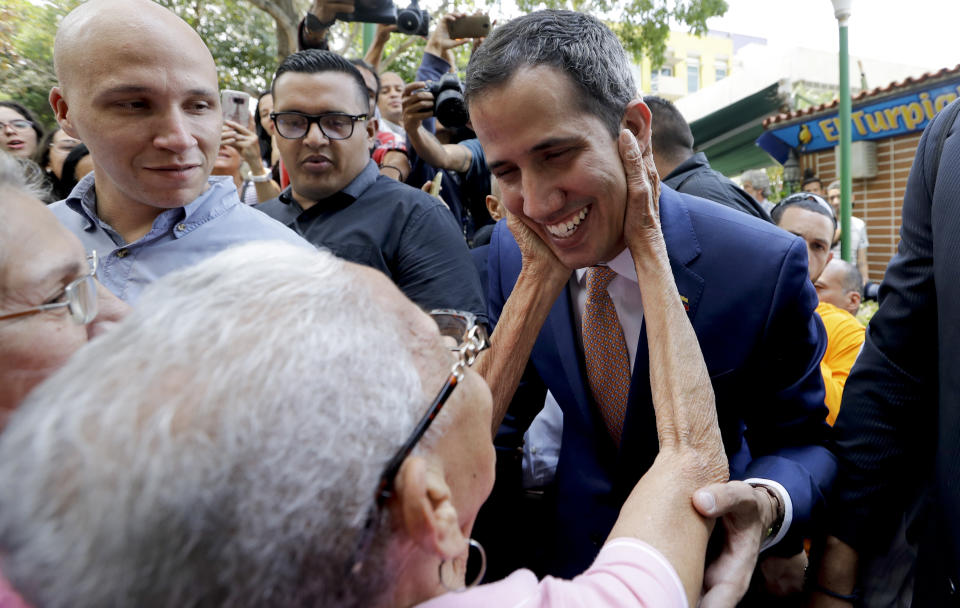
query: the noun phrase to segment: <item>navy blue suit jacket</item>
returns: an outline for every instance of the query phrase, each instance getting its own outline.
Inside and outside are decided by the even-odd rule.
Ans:
[[[826,334],[814,310],[818,298],[808,277],[806,245],[802,240],[768,223],[735,210],[663,187],[660,200],[661,224],[677,287],[685,302],[714,384],[719,422],[728,454],[734,478],[760,477],[777,481],[789,492],[793,506],[792,534],[801,534],[820,507],[837,469],[833,455],[820,445],[828,431],[820,362],[826,346]],[[562,446],[555,479],[557,496],[554,563],[546,567],[553,575],[574,576],[588,567],[612,527],[624,499],[655,458],[658,446],[650,389],[646,330],[641,332],[620,449],[613,444],[593,402],[586,379],[582,348],[572,312],[568,287],[551,310],[532,351],[531,362],[560,405],[564,415]],[[505,222],[499,222],[489,250],[489,312],[495,324],[521,270],[521,254]]]

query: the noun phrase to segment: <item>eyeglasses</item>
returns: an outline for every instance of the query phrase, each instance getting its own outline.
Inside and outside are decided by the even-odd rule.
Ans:
[[[69,153],[71,151],[82,143],[78,140],[72,139],[68,139],[66,140],[62,140],[55,144],[52,141],[49,146],[60,151]]]
[[[452,368],[451,373],[435,398],[408,438],[389,461],[381,474],[375,494],[375,500],[350,567],[351,572],[357,572],[362,562],[359,557],[363,555],[372,540],[377,515],[389,498],[393,496],[395,479],[402,464],[413,450],[444,406],[455,388],[464,376],[464,370],[473,365],[480,352],[490,347],[488,335],[484,326],[476,323],[476,316],[471,313],[442,309],[430,311],[430,314],[440,329],[441,335],[451,337],[457,340],[458,346],[451,350],[457,354],[457,359]]]
[[[287,111],[283,112],[271,112],[270,117],[274,124],[279,135],[287,139],[299,139],[305,137],[308,133],[312,124],[317,123],[322,134],[329,140],[341,140],[350,138],[353,134],[355,122],[368,120],[368,114],[354,115],[338,112],[312,115],[294,111]]]
[[[8,126],[18,130],[24,130],[30,128],[34,125],[30,121],[23,119],[16,119],[11,121],[7,122],[0,121],[0,130],[7,128]]]
[[[831,205],[821,197],[812,193],[802,192],[795,193],[783,199],[776,204],[775,207],[784,207],[807,200],[812,201],[826,211],[832,219],[835,219],[834,211]]]
[[[92,251],[87,258],[90,268],[88,273],[76,279],[67,285],[59,298],[61,301],[45,304],[21,311],[0,316],[0,320],[4,320],[26,316],[64,307],[68,308],[71,318],[80,325],[85,325],[91,322],[96,316],[98,311],[97,292],[97,286],[95,277],[98,261],[96,251]]]

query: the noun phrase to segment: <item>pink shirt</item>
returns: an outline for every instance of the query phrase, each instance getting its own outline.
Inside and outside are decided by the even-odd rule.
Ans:
[[[547,577],[538,582],[535,575],[529,570],[518,570],[505,579],[458,593],[448,593],[420,604],[417,608],[487,608],[491,606],[525,608],[591,608],[618,607],[689,608],[682,584],[676,572],[664,556],[649,544],[630,538],[617,538],[604,545],[592,566],[581,575],[570,581]]]
[[[4,574],[0,573],[0,608],[30,608],[20,597],[3,575]]]

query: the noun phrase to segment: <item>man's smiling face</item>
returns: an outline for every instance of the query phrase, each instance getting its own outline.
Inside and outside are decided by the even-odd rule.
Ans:
[[[623,229],[627,193],[625,176],[616,141],[600,118],[584,111],[574,101],[581,93],[569,77],[552,66],[523,67],[505,83],[482,93],[470,102],[471,120],[492,171],[501,186],[503,204],[541,238],[564,265],[572,270],[612,259],[624,248]]]

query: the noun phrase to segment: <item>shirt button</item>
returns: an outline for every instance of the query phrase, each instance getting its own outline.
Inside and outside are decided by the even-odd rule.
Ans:
[[[180,232],[182,232],[186,230],[186,225],[185,223],[181,223],[176,226],[176,230]]]
[[[128,250],[125,248],[116,251],[116,256],[119,258],[124,258],[128,254]]]

